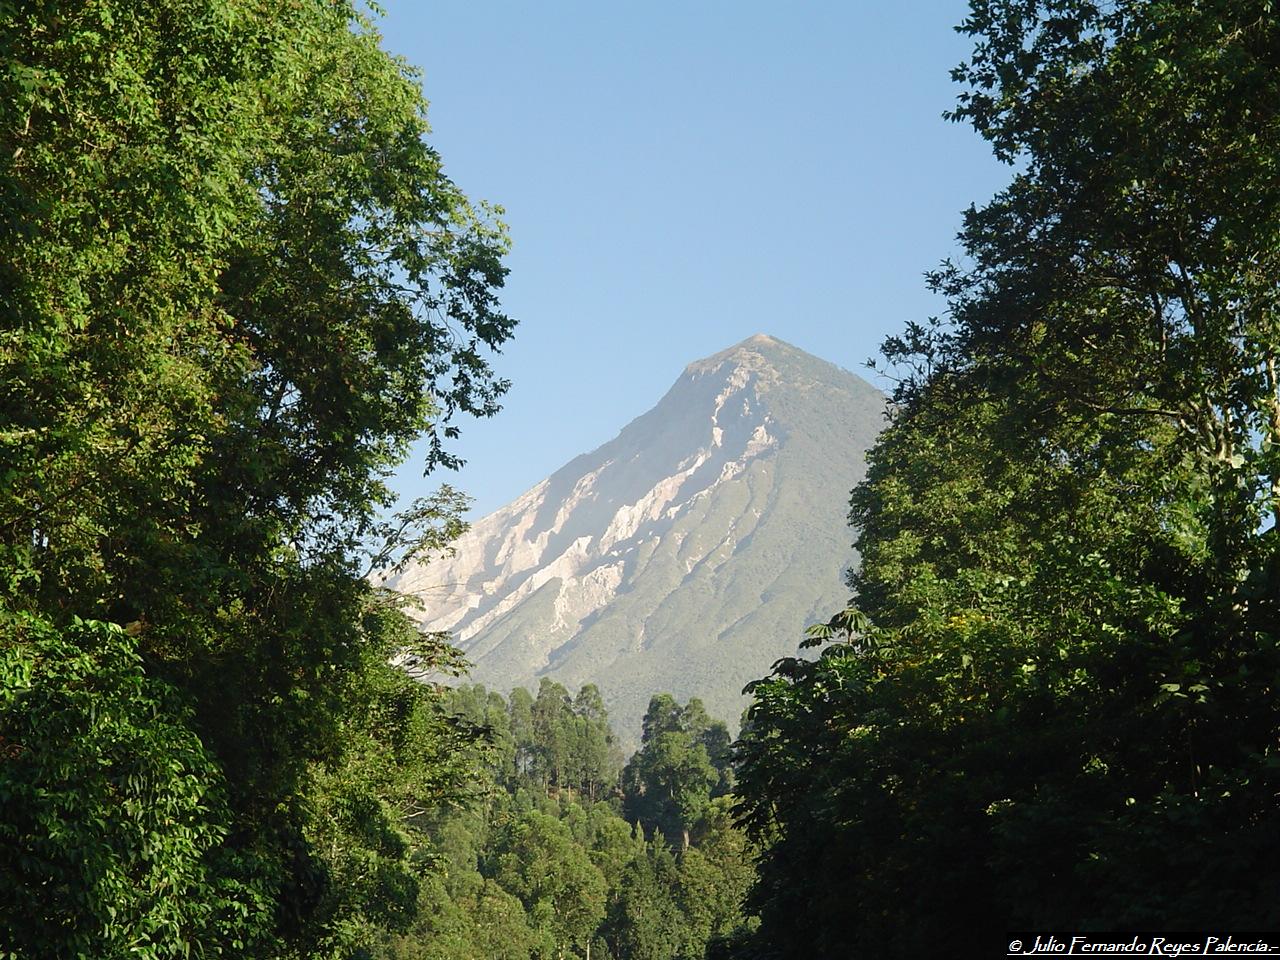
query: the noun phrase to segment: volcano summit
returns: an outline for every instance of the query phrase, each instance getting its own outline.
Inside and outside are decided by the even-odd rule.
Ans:
[[[711,713],[736,725],[745,683],[765,675],[778,657],[794,655],[804,627],[841,609],[848,597],[842,574],[855,559],[846,522],[848,491],[863,475],[865,453],[883,424],[886,397],[859,377],[762,333],[689,366],[655,407],[626,426],[613,441],[575,459],[511,503],[479,521],[456,543],[457,555],[408,570],[388,586],[423,598],[422,626],[452,633],[473,664],[472,679],[504,692],[547,675],[574,689],[589,681],[598,685],[624,739],[638,738],[639,723],[652,692],[701,697]]]

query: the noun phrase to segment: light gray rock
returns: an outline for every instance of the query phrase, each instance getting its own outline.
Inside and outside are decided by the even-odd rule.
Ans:
[[[599,685],[622,739],[634,744],[649,697],[655,691],[702,698],[711,713],[737,726],[745,683],[767,674],[775,659],[795,654],[805,626],[840,609],[848,597],[843,573],[855,560],[846,523],[848,492],[863,474],[865,452],[884,422],[885,396],[860,378],[772,337],[757,335],[721,353],[689,365],[661,401],[601,448],[576,458],[513,502],[477,522],[457,544],[456,556],[409,569],[388,585],[423,599],[422,623],[427,629],[450,631],[473,664],[472,679],[504,692],[548,675],[574,690],[587,681]]]

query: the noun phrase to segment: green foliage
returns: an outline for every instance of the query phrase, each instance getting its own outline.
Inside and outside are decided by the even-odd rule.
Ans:
[[[384,946],[382,956],[396,960],[459,960],[463,958],[482,958],[496,960],[527,960],[536,955],[540,942],[538,935],[528,925],[523,905],[518,898],[472,870],[450,878],[449,882],[433,877],[424,885],[416,924],[406,934],[394,936]]]
[[[727,939],[754,927],[753,919],[745,916],[743,910],[744,898],[754,879],[753,850],[744,831],[734,825],[732,812],[734,797],[725,795],[709,802],[693,832],[692,845],[681,858],[678,903],[685,918],[682,957],[701,958],[707,945],[714,941]]]
[[[567,826],[558,819],[536,811],[531,811],[504,825],[495,844],[488,869],[498,884],[518,897],[524,905],[532,927],[538,932],[542,944],[537,956],[549,958],[563,956],[567,950],[584,950],[604,915],[606,888],[603,876],[594,865],[586,851],[576,844]]]
[[[642,746],[623,771],[624,806],[627,816],[651,830],[657,829],[672,843],[680,843],[682,850],[689,847],[689,832],[700,818],[713,794],[723,793],[731,781],[728,750],[729,737],[725,723],[709,719],[700,700],[694,698],[682,709],[668,693],[652,697],[643,724]]]
[[[543,786],[567,789],[593,800],[602,796],[617,783],[620,756],[602,697],[594,684],[586,684],[573,699],[564,687],[547,678],[542,678],[536,700],[524,688],[516,688],[512,693],[507,723],[512,739],[514,771],[518,778],[527,778],[540,782]]]
[[[759,685],[740,748],[742,815],[756,837],[770,840],[753,898],[763,923],[752,949],[773,956],[917,956],[972,928],[974,916],[1012,928],[1139,928],[1164,924],[1274,926],[1280,827],[1274,815],[1280,622],[1276,512],[1280,421],[1274,269],[1280,220],[1274,167],[1279,129],[1267,107],[1278,91],[1269,58],[1275,28],[1264,4],[1085,3],[976,3],[965,29],[978,39],[973,59],[956,73],[971,86],[957,110],[1022,170],[991,203],[966,215],[967,268],[946,265],[932,279],[952,305],[949,323],[914,324],[884,347],[901,378],[894,416],[851,503],[863,566],[853,579],[857,604],[810,633],[823,649],[818,661],[785,660]]]
[[[417,914],[422,861],[434,853],[425,833],[412,827],[415,818],[468,801],[474,789],[475,771],[486,758],[474,728],[446,713],[437,696],[424,695],[421,685],[390,663],[390,654],[415,649],[419,668],[448,669],[456,653],[447,647],[433,653],[390,597],[372,605],[363,620],[370,639],[363,668],[357,675],[360,689],[352,691],[340,733],[344,746],[338,760],[314,765],[306,808],[307,822],[304,837],[329,882],[315,913],[324,917],[324,936],[311,950],[338,954],[374,940],[379,929],[404,929]]]
[[[7,629],[84,647],[59,675],[23,640],[5,666],[41,678],[40,696],[7,700],[0,724],[57,731],[82,722],[74,691],[101,687],[116,733],[49,749],[86,779],[55,803],[49,771],[25,761],[5,766],[8,824],[66,818],[43,867],[57,881],[25,896],[56,897],[65,921],[45,926],[40,956],[108,955],[121,943],[162,952],[177,942],[204,954],[319,956],[350,952],[371,926],[407,923],[417,884],[404,816],[455,797],[468,773],[467,731],[439,713],[432,693],[391,671],[387,658],[405,652],[447,668],[450,657],[440,638],[420,638],[361,574],[442,548],[461,529],[459,496],[446,489],[389,521],[386,476],[423,432],[431,439],[428,467],[456,462],[446,447],[454,413],[492,414],[505,387],[482,355],[507,340],[514,324],[497,309],[506,241],[502,225],[456,190],[426,140],[425,104],[412,71],[382,51],[374,28],[348,3],[263,4],[253,0],[8,5],[0,45],[0,303],[0,604]],[[96,819],[119,774],[121,797],[158,795],[105,828]],[[0,950],[31,935],[10,912],[0,921]],[[121,744],[136,742],[137,761],[153,786],[129,781]]]
[[[751,878],[751,849],[743,832],[731,823],[729,796],[705,802],[690,828],[690,846],[677,854],[659,834],[647,843],[642,829],[621,818],[615,771],[603,799],[592,799],[592,791],[581,783],[553,782],[549,771],[573,768],[574,740],[566,735],[586,721],[599,726],[611,741],[607,713],[596,689],[588,684],[572,697],[558,684],[546,682],[535,699],[523,687],[514,689],[509,703],[480,686],[462,686],[446,693],[446,710],[470,723],[485,724],[495,748],[488,787],[457,811],[430,815],[431,853],[443,859],[439,879],[428,877],[421,887],[418,917],[406,934],[384,938],[379,955],[388,960],[469,960],[476,957],[590,957],[596,960],[700,960],[709,941],[749,927],[741,905]],[[678,723],[694,722],[717,737],[725,730],[696,703],[676,710]],[[529,764],[511,766],[501,757],[528,757]],[[654,701],[675,704],[669,696]]]
[[[677,955],[683,943],[684,920],[675,896],[679,881],[677,866],[669,849],[664,844],[655,844],[631,862],[622,877],[618,896],[612,908],[605,936],[614,957],[630,960],[667,960]]]
[[[237,956],[244,943],[270,924],[270,885],[240,881],[244,867],[225,846],[230,824],[223,779],[189,726],[189,712],[177,690],[147,677],[134,640],[112,624],[75,620],[62,630],[28,613],[4,617],[0,664],[0,947],[5,956],[184,957],[186,943],[203,943],[209,955]]]

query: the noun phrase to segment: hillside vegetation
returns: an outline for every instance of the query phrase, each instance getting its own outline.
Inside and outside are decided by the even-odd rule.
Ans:
[[[810,628],[802,656],[786,656],[753,685],[739,740],[687,691],[645,698],[638,751],[621,752],[600,686],[543,681],[506,698],[478,686],[447,687],[466,671],[447,635],[421,631],[412,598],[384,586],[460,539],[464,498],[447,487],[395,514],[385,480],[417,437],[426,435],[429,468],[455,464],[456,414],[492,415],[506,387],[488,359],[514,333],[499,304],[506,230],[492,211],[469,203],[426,142],[425,105],[414,73],[384,51],[356,7],[331,0],[87,0],[0,4],[0,959],[167,960],[220,957],[273,960],[839,960],[958,955],[979,929],[1280,929],[1280,23],[1269,0],[973,0],[956,119],[971,123],[1013,171],[991,202],[965,213],[962,258],[930,275],[949,308],[943,317],[911,324],[882,349],[896,390],[849,513],[862,565],[849,578],[853,600]],[[825,477],[808,476],[768,443],[788,430],[793,441],[830,446],[848,423],[867,424],[868,406],[843,411],[838,390],[817,409],[782,391],[767,421],[692,414],[716,449],[704,490],[739,466],[755,482],[691,502],[678,544],[661,509],[629,562],[672,566],[696,588],[644,616],[652,647],[701,684],[719,663],[687,620],[738,603],[734,624],[759,618],[792,653],[812,585],[796,580],[839,572],[798,565],[778,546],[813,534]],[[720,580],[724,529],[701,526],[747,516],[767,487],[796,523],[748,545],[761,549],[754,575]],[[686,386],[722,371],[736,392],[786,362],[785,345],[749,340],[756,360],[693,366]],[[632,475],[616,488],[620,504],[644,499],[690,455],[659,443],[656,472]],[[501,642],[545,657],[558,638],[529,631]],[[533,515],[554,520],[574,472]],[[840,516],[820,521],[825,543],[848,535]]]
[[[373,588],[363,574],[455,536],[460,499],[446,490],[389,522],[385,478],[420,434],[429,436],[431,464],[449,464],[453,413],[492,414],[505,387],[484,359],[514,328],[494,299],[504,277],[505,233],[452,185],[425,139],[424,101],[413,72],[383,52],[371,27],[348,3],[235,0],[97,0],[0,5],[0,304],[0,956],[25,958],[348,957],[381,926],[403,926],[415,914],[422,836],[405,826],[406,812],[460,795],[472,776],[468,734],[441,710],[437,696],[389,665],[391,654],[411,648],[422,662],[448,671],[458,660],[441,638],[418,635],[390,595]]]
[[[747,836],[733,824],[727,728],[709,717],[696,699],[681,707],[669,694],[651,697],[640,750],[623,766],[599,691],[586,685],[573,697],[560,685],[544,679],[536,697],[517,687],[508,700],[477,685],[452,690],[445,701],[450,713],[485,731],[488,747],[484,777],[471,804],[451,813],[423,814],[423,825],[434,841],[441,868],[421,893],[419,920],[405,934],[387,940],[377,955],[388,960],[454,960],[586,956],[601,960],[699,960],[711,943],[719,950],[750,929],[741,904],[753,876]]]

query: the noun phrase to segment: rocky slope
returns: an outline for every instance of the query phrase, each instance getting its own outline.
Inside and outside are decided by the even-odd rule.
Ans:
[[[712,714],[735,723],[744,704],[742,685],[767,673],[776,658],[794,654],[804,626],[835,611],[847,598],[842,573],[855,560],[845,519],[849,490],[862,475],[865,451],[882,425],[885,397],[859,377],[771,337],[759,335],[687,367],[660,402],[601,448],[577,458],[510,504],[474,524],[451,558],[409,570],[389,585],[424,598],[423,626],[452,632],[474,665],[472,678],[503,691],[550,675],[572,689],[587,681],[598,684],[623,737],[638,738],[639,722],[652,692],[702,697]]]

